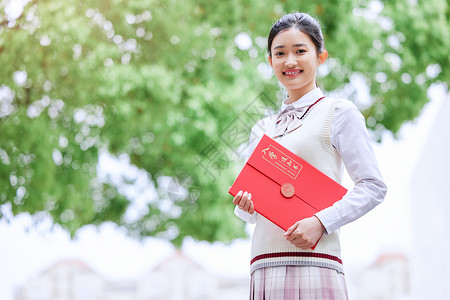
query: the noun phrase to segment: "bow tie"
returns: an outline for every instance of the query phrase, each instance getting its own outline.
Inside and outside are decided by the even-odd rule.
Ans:
[[[321,97],[316,101],[308,107],[308,106],[296,108],[292,105],[287,107],[283,112],[279,113],[277,117],[275,126],[275,130],[273,138],[275,138],[291,132],[302,126],[303,122],[303,119],[306,115],[310,109],[323,99],[326,97]]]
[[[282,136],[286,133],[289,133],[302,126],[303,122],[302,118],[307,109],[307,107],[296,108],[292,106],[288,106],[283,112],[279,113],[276,120],[275,131],[273,138],[277,137]]]

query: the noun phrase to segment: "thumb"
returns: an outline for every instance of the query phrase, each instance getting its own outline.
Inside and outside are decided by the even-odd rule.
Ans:
[[[288,229],[283,235],[283,236],[287,236],[286,237],[292,234],[295,230],[295,228],[296,230],[298,225],[296,222],[295,224],[288,228]]]

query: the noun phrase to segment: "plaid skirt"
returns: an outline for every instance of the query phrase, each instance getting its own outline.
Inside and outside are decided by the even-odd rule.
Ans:
[[[278,266],[274,267],[267,267],[255,270],[251,275],[250,286],[250,300],[332,300],[347,300],[348,296],[344,274],[339,273],[335,270],[321,267],[295,266]]]

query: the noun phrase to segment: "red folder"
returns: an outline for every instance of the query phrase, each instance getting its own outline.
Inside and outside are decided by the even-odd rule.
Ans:
[[[319,211],[332,205],[346,194],[347,190],[335,181],[266,135],[264,135],[256,147],[251,156],[231,187],[229,193],[234,196],[241,190],[251,192],[255,210],[259,213],[277,225],[285,231],[296,222],[302,219],[310,217]]]

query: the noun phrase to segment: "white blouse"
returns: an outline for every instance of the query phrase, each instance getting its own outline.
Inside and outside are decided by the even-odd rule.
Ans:
[[[362,216],[372,209],[384,200],[387,188],[381,176],[363,116],[354,104],[347,100],[339,100],[336,109],[331,130],[331,143],[337,150],[340,155],[348,173],[354,184],[354,188],[332,206],[321,211],[316,214],[326,229],[326,233],[331,233],[338,229],[342,226],[355,220]],[[288,105],[292,105],[297,108],[311,105],[318,99],[324,95],[318,87],[293,103],[287,104],[283,101],[280,111],[283,111]],[[257,212],[250,214],[240,209],[236,205],[235,214],[248,223],[256,223]],[[250,149],[247,159],[254,150]]]

